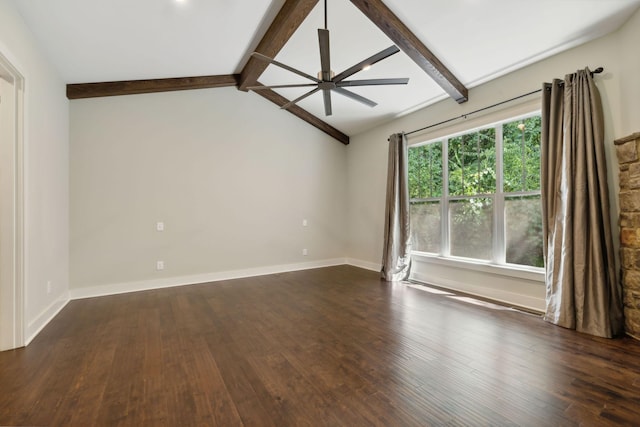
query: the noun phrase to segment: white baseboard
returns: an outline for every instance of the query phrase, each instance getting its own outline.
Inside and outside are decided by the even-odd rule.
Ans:
[[[29,344],[53,319],[68,303],[70,300],[68,294],[65,293],[51,304],[34,319],[28,323],[25,333],[25,346]]]
[[[70,289],[69,296],[71,300],[81,299],[140,291],[150,290],[170,287],[191,285],[219,281],[296,271],[340,265],[344,265],[347,261],[343,258],[332,259],[290,264],[270,266],[210,273],[138,281],[105,285],[83,288]]]
[[[48,323],[72,300],[163,288],[196,284],[258,276],[341,265],[345,264],[373,271],[380,272],[381,264],[350,258],[336,258],[332,259],[291,264],[279,265],[184,276],[105,285],[92,287],[71,289],[51,304],[27,325],[25,345],[29,344]],[[426,274],[417,273],[414,271],[411,278],[420,282],[428,283],[475,295],[487,297],[500,301],[514,304],[540,311],[540,299],[529,296],[491,289],[481,286],[475,286],[453,280],[441,278],[437,280]]]
[[[411,274],[411,279],[421,283],[430,284],[455,291],[463,292],[467,294],[490,299],[503,303],[517,306],[529,309],[538,312],[544,312],[545,303],[544,298],[537,297],[509,291],[505,289],[501,289],[464,282],[449,278],[431,276],[431,275],[414,271]]]
[[[373,271],[380,272],[381,268],[381,264],[377,263],[374,263],[357,259],[347,258],[346,260],[346,264],[365,269]]]

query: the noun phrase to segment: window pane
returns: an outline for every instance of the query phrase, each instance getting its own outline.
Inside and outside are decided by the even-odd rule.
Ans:
[[[540,196],[517,197],[505,198],[505,210],[506,262],[516,264],[539,267],[544,267],[542,243],[542,227],[541,204]]]
[[[504,192],[531,191],[540,190],[540,147],[541,117],[538,116],[503,124]]]
[[[440,253],[441,243],[441,213],[440,202],[418,202],[410,204],[410,209],[411,227],[413,250],[423,252]]]
[[[428,146],[430,151],[430,166],[431,174],[430,197],[441,197],[443,192],[443,175],[442,142],[436,142]]]
[[[410,199],[419,198],[424,198],[424,182],[425,176],[422,163],[424,146],[419,147],[410,147],[408,150],[408,173],[409,195]]]
[[[438,197],[442,196],[442,142],[436,142],[430,144],[417,147],[411,147],[409,150],[409,174],[408,172],[410,199]]]
[[[448,142],[448,174],[449,172],[448,185],[449,195],[456,196],[464,195],[463,168],[464,170],[464,156],[462,156],[463,138],[461,137],[450,138]]]
[[[479,151],[479,155],[478,159],[479,163],[478,168],[478,194],[492,194],[496,192],[496,155],[495,132],[495,128],[490,128],[479,131],[478,143]]]
[[[495,158],[495,128],[489,128],[476,132],[449,139],[449,192],[451,196],[486,194],[494,193],[496,189]]]
[[[450,249],[451,255],[486,260],[492,259],[493,255],[492,243],[493,239],[493,200],[490,198],[474,198],[467,200],[461,200],[451,201],[449,205],[450,213]]]

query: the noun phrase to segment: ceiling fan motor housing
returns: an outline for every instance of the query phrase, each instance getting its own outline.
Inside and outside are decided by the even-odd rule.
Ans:
[[[324,80],[323,77],[323,72],[318,70],[317,77],[320,80]],[[330,78],[332,81],[335,76],[335,73],[332,69],[330,72]]]

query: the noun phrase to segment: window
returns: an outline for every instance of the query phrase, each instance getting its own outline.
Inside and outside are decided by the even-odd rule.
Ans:
[[[500,265],[506,264],[533,267],[543,267],[542,248],[542,225],[540,187],[540,138],[541,116],[535,115],[498,123],[476,130],[409,147],[409,173],[410,211],[414,251],[435,254],[445,257],[467,258]]]

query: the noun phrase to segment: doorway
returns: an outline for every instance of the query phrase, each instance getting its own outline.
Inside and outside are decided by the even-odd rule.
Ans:
[[[21,75],[9,61],[0,53],[0,351],[24,346],[24,296],[23,273],[23,101],[24,80]]]

